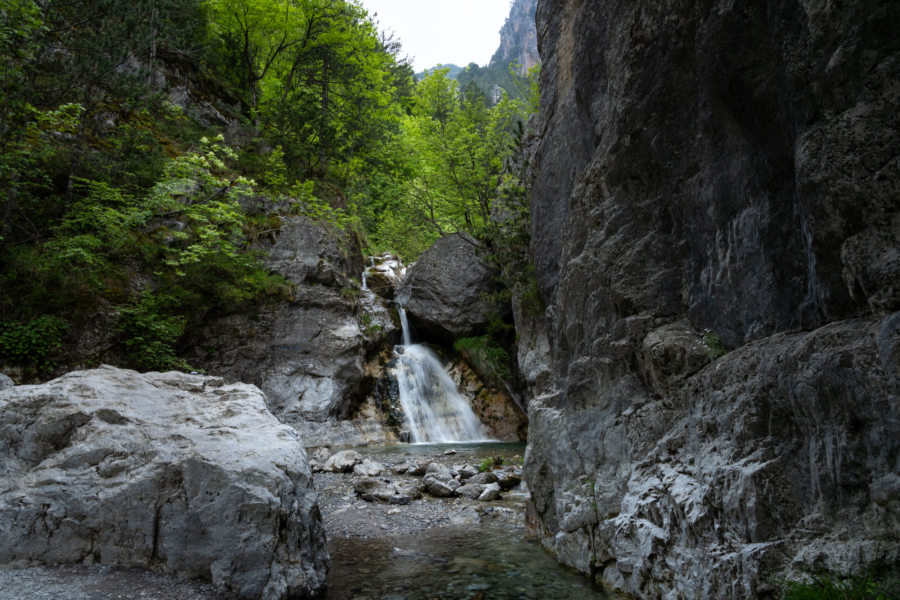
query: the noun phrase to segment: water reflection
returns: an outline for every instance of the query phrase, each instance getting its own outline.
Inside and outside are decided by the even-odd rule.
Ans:
[[[338,539],[328,542],[332,560],[328,578],[329,600],[447,600],[451,599],[492,600],[518,599],[569,600],[619,598],[590,583],[586,578],[563,568],[535,542],[527,539],[524,527],[502,523],[435,529],[417,535],[366,539]]]

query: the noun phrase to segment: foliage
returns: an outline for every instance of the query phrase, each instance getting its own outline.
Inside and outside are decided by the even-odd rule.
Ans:
[[[184,331],[185,321],[183,317],[165,315],[166,308],[163,301],[149,293],[145,293],[129,305],[118,308],[119,319],[116,330],[125,349],[125,354],[129,364],[142,371],[165,371],[175,369],[190,370],[189,366],[182,360],[177,357],[175,345]]]
[[[14,363],[31,365],[39,372],[49,372],[55,365],[52,357],[61,350],[63,337],[69,329],[68,323],[60,317],[49,315],[43,315],[27,322],[0,322],[0,358]]]
[[[502,386],[505,380],[509,378],[511,359],[508,353],[489,335],[479,337],[459,338],[454,343],[454,349],[461,354],[484,379],[494,386]]]
[[[843,579],[839,579],[827,573],[823,573],[814,576],[806,581],[790,581],[782,583],[782,600],[894,600],[900,596],[900,589],[883,582],[879,582],[868,574]]]
[[[482,460],[478,467],[479,472],[486,472],[492,470],[494,460],[490,457],[489,457]]]
[[[712,331],[708,331],[703,334],[703,339],[706,346],[706,350],[708,355],[711,360],[715,360],[725,355],[728,351],[718,334]]]

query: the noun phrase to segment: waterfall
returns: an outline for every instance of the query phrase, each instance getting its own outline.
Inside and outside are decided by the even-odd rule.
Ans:
[[[364,269],[362,273],[362,288],[360,288],[364,291],[368,291],[367,282],[367,269]]]
[[[398,306],[403,330],[403,345],[395,349],[398,361],[397,376],[400,402],[410,430],[412,443],[491,441],[488,432],[475,415],[468,403],[462,396],[436,356],[425,345],[411,343],[410,330],[405,310]]]

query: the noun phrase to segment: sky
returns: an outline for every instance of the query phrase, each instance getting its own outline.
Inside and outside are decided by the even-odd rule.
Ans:
[[[499,31],[509,13],[510,0],[361,0],[371,15],[377,13],[375,19],[379,24],[379,29],[394,33],[401,40],[404,54],[412,58],[412,63],[416,72],[442,64],[455,64],[462,66],[474,62],[482,66],[487,65],[500,43]]]

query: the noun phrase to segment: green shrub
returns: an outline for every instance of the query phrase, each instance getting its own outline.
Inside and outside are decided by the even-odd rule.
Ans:
[[[62,349],[62,340],[69,327],[68,323],[60,317],[49,315],[44,315],[27,322],[20,322],[16,321],[0,323],[0,357],[13,363],[24,365],[33,369],[38,372],[45,372],[50,371],[56,366],[52,357]]]
[[[486,382],[500,388],[506,379],[510,378],[510,356],[503,348],[498,345],[490,335],[486,335],[478,337],[460,338],[454,342],[454,349],[461,354]]]
[[[125,350],[125,355],[129,366],[142,371],[190,370],[189,366],[177,356],[175,346],[184,330],[185,321],[183,317],[165,314],[166,308],[163,301],[146,292],[141,298],[130,306],[118,308],[119,320],[116,329]]]
[[[897,600],[900,596],[900,590],[895,585],[891,586],[885,583],[877,581],[868,574],[861,576],[856,576],[846,579],[839,579],[828,573],[823,573],[813,576],[809,581],[788,581],[782,583],[783,600]]]
[[[703,334],[703,339],[706,346],[708,356],[713,360],[715,360],[723,356],[728,352],[724,344],[718,334],[714,332],[707,332]]]
[[[492,469],[493,463],[493,458],[489,457],[482,460],[478,467],[479,472],[486,472]]]

